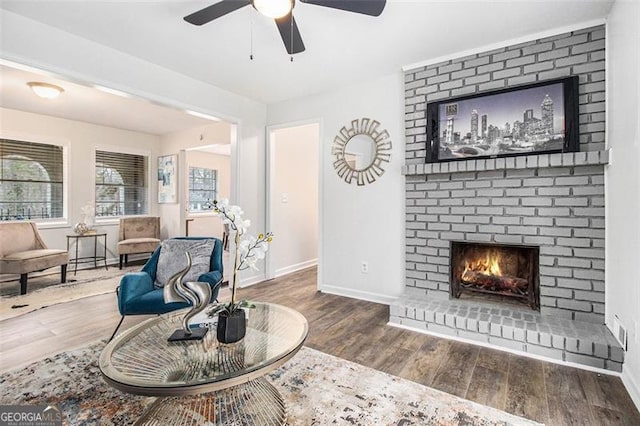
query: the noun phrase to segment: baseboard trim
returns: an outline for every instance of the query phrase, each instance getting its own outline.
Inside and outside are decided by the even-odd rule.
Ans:
[[[390,305],[398,298],[377,293],[373,293],[359,290],[347,289],[340,287],[328,285],[323,285],[319,290],[324,293],[334,294],[335,295],[358,299],[381,304]]]
[[[253,275],[255,276],[248,277],[240,280],[239,283],[239,288],[243,288],[251,286],[262,282],[266,280],[265,276],[263,275]]]
[[[469,344],[498,350],[530,358],[552,363],[560,365],[572,367],[607,375],[621,377],[621,373],[580,364],[550,358],[539,355],[516,350],[496,345],[486,342],[482,342],[464,338],[457,336],[452,336],[410,326],[388,322],[387,325],[420,333],[430,335],[441,338],[458,341]]]
[[[275,271],[275,278],[288,274],[299,271],[318,264],[318,259],[312,259],[292,265],[286,267],[280,268]]]
[[[627,368],[626,370],[623,365],[623,372],[621,376],[624,385],[632,400],[636,406],[636,407],[640,412],[640,387],[633,377],[630,374]]]

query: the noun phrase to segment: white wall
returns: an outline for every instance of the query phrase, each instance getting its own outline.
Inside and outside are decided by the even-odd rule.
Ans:
[[[319,124],[306,125],[273,130],[270,141],[270,188],[271,200],[270,218],[270,231],[274,233],[274,241],[270,246],[271,267],[275,277],[317,264],[318,232],[318,212]]]
[[[322,181],[320,200],[320,239],[322,252],[319,257],[319,288],[323,291],[377,301],[388,302],[403,293],[404,231],[404,180],[400,170],[404,160],[404,132],[403,75],[399,73],[331,92],[299,100],[285,102],[269,106],[268,121],[270,126],[317,118],[322,120],[320,160],[320,173]],[[341,128],[356,118],[368,117],[378,120],[382,127],[389,131],[393,145],[391,161],[386,167],[386,173],[375,182],[362,187],[346,184],[335,172],[332,165],[331,146],[334,138]],[[369,263],[368,274],[361,273],[361,264],[364,260]]]
[[[41,234],[46,244],[52,248],[66,248],[66,235],[73,234],[72,226],[81,220],[81,208],[89,202],[93,203],[95,199],[95,148],[140,152],[149,154],[149,214],[156,214],[156,181],[153,177],[155,172],[156,155],[160,140],[158,136],[75,121],[44,115],[29,113],[0,107],[1,136],[36,142],[61,142],[68,146],[68,173],[66,177],[68,188],[67,198],[68,218],[55,226],[43,224],[39,226]],[[117,258],[116,245],[118,241],[118,220],[108,219],[99,220],[95,229],[107,233],[108,258]],[[85,244],[84,253],[89,245]]]
[[[629,331],[628,348],[623,369],[623,380],[636,404],[640,409],[640,276],[638,272],[640,257],[640,88],[639,80],[640,72],[640,6],[638,1],[618,0],[613,5],[608,20],[607,49],[608,59],[607,82],[607,127],[608,143],[612,150],[611,164],[606,168],[605,180],[606,190],[606,321],[610,328],[613,324],[613,316],[617,315]]]

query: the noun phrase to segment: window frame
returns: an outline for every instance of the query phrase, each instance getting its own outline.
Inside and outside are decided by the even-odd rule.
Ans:
[[[147,170],[145,175],[147,192],[146,199],[147,212],[139,215],[98,216],[96,213],[95,219],[95,223],[105,225],[118,224],[121,218],[126,217],[130,217],[143,216],[153,214],[154,209],[151,196],[155,189],[153,186],[152,173],[153,166],[152,161],[156,161],[156,157],[149,150],[143,150],[133,149],[116,145],[95,144],[93,148],[93,153],[91,161],[92,200],[90,202],[95,207],[97,200],[96,188],[97,184],[96,179],[96,173],[97,163],[96,159],[97,151],[104,151],[112,153],[134,155],[142,156],[146,157],[147,163]]]
[[[205,210],[191,211],[191,169],[201,169],[210,170],[214,172],[214,183],[215,185],[213,190],[214,194],[213,202],[218,196],[219,170],[214,168],[198,166],[190,165],[187,168],[187,183],[186,187],[187,197],[187,202],[186,200],[187,207],[186,212],[188,217],[215,216],[215,213],[211,210]]]
[[[52,145],[62,147],[62,213],[61,217],[30,219],[28,220],[37,223],[38,227],[43,229],[50,228],[61,228],[69,225],[69,217],[68,213],[69,209],[70,162],[70,141],[67,139],[29,133],[0,131],[0,138],[9,140],[47,145]],[[24,222],[25,220],[11,222]]]

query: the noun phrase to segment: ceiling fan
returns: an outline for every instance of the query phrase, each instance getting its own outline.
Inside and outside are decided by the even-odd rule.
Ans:
[[[296,54],[304,51],[305,47],[293,15],[293,10],[296,0],[223,0],[219,2],[186,16],[184,20],[191,24],[200,26],[241,8],[250,5],[264,15],[274,19],[288,54]],[[310,4],[356,13],[372,16],[380,16],[385,6],[387,0],[299,0],[300,2]]]

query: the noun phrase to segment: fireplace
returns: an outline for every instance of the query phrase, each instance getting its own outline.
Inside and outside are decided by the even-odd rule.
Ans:
[[[450,281],[451,296],[459,299],[464,292],[487,295],[492,298],[518,300],[529,305],[534,310],[539,310],[539,248],[531,246],[475,243],[465,242],[451,242]]]

